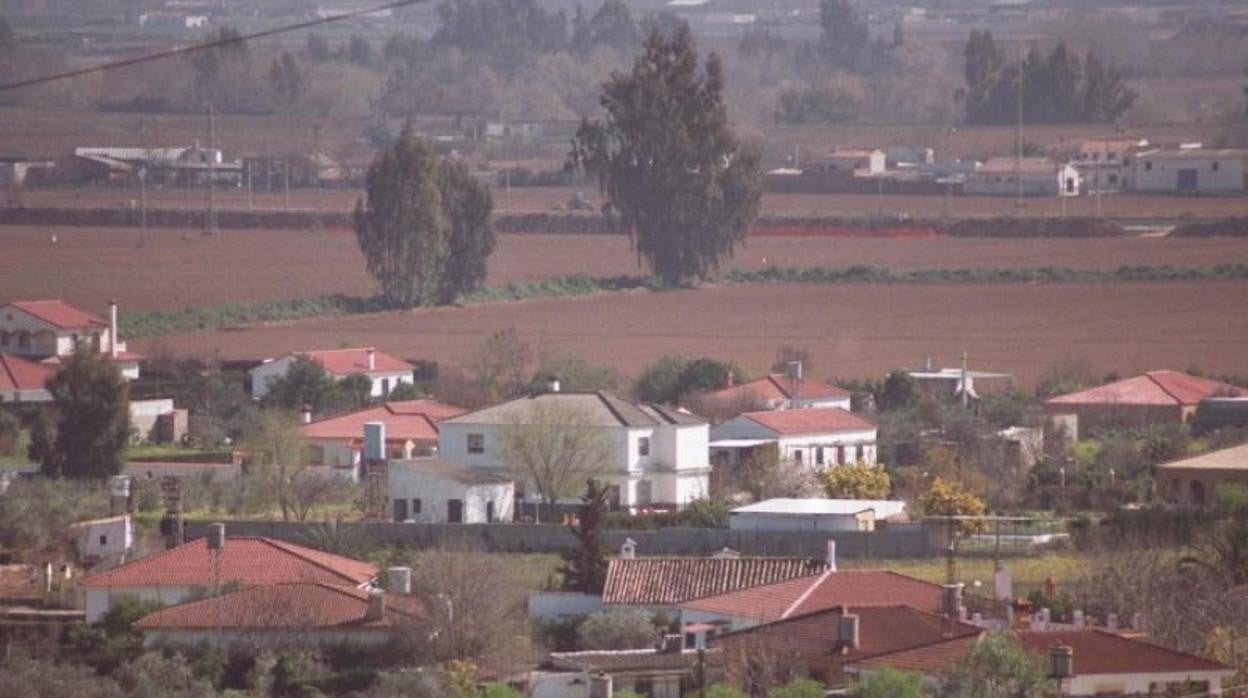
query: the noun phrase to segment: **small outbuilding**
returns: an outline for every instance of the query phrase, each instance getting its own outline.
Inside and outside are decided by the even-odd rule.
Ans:
[[[730,530],[766,531],[874,531],[877,521],[906,519],[905,502],[889,500],[869,500],[813,498],[809,499],[775,498],[734,509],[730,512],[729,525]]]
[[[465,467],[434,457],[388,461],[388,489],[393,520],[397,522],[480,524],[511,521],[513,517],[515,493],[513,481],[507,477],[482,469]]]

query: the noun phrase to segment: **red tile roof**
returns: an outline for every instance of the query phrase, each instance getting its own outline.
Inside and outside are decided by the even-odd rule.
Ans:
[[[693,599],[810,575],[826,570],[823,561],[806,558],[617,558],[610,560],[603,595],[603,604],[673,606]]]
[[[364,424],[370,422],[380,422],[384,424],[387,441],[417,441],[436,442],[438,435],[438,422],[463,414],[465,410],[432,400],[412,400],[385,403],[381,405],[303,425],[301,430],[305,438],[318,439],[342,439],[357,440],[362,438]]]
[[[902,604],[924,611],[936,611],[939,605],[941,586],[886,570],[847,570],[843,571],[827,571],[823,573],[691,600],[680,605],[685,609],[752,618],[762,621],[774,621],[842,606]]]
[[[416,597],[385,594],[385,611],[379,621],[366,619],[370,594],[368,590],[321,583],[293,583],[251,587],[158,610],[136,621],[135,627],[142,630],[231,628],[235,629],[324,628],[350,626],[369,627],[401,625],[424,617],[424,608]]]
[[[1066,631],[1020,631],[1016,635],[1025,649],[1046,656],[1052,646],[1059,644],[1073,648],[1073,667],[1075,676],[1086,675],[1218,671],[1231,672],[1230,668],[1218,662],[1096,629]],[[970,652],[978,637],[956,639],[869,658],[855,664],[864,667],[887,666],[930,674],[943,673]]]
[[[1158,370],[1089,389],[1055,397],[1046,401],[1046,405],[1077,405],[1088,404],[1111,405],[1136,405],[1187,406],[1196,405],[1201,400],[1221,391],[1231,393],[1240,392],[1237,388],[1228,384],[1169,370]]]
[[[61,329],[75,329],[93,327],[108,327],[108,321],[92,313],[84,311],[61,300],[50,299],[44,300],[12,301],[8,306],[19,309]]]
[[[773,373],[750,381],[718,390],[707,394],[704,399],[726,402],[746,401],[767,402],[786,400],[792,397],[790,390],[791,380],[782,374]],[[814,381],[803,381],[799,389],[800,397],[808,399],[850,398],[851,394],[843,389]]]
[[[745,639],[764,640],[769,651],[787,654],[818,656],[837,654],[846,658],[863,657],[897,651],[952,638],[978,635],[981,631],[978,627],[948,619],[940,615],[900,604],[838,607],[827,609],[720,635],[711,641],[712,646],[729,646]],[[859,617],[859,648],[842,648],[839,631],[840,618],[847,613]]]
[[[347,375],[355,373],[368,373],[368,348],[350,348],[334,350],[317,350],[297,353],[296,355],[306,357],[318,363],[328,372],[335,375]],[[379,350],[374,350],[375,367],[371,372],[411,372],[414,367],[409,363]]]
[[[0,353],[0,390],[42,390],[45,386],[45,382],[55,374],[56,370],[55,366],[34,362],[18,356]]]
[[[787,410],[751,412],[741,415],[780,435],[792,435],[876,429],[876,424],[843,408],[804,408]]]
[[[236,582],[246,586],[301,582],[314,582],[353,586],[364,584],[376,576],[377,568],[370,564],[277,540],[260,537],[228,537],[220,555],[220,580],[222,584]],[[86,577],[82,583],[88,588],[175,586],[207,586],[210,582],[210,557],[205,538],[200,538],[168,550],[156,553],[105,572]]]

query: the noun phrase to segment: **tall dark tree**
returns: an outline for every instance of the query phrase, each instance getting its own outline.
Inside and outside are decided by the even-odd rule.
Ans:
[[[1121,75],[1115,67],[1105,64],[1095,53],[1089,52],[1085,61],[1082,100],[1082,111],[1086,120],[1093,123],[1114,123],[1134,105],[1137,94],[1125,86]]]
[[[588,25],[591,35],[591,46],[605,45],[620,51],[632,51],[641,45],[642,39],[640,30],[624,0],[605,0],[589,20]]]
[[[286,104],[293,104],[299,101],[305,91],[304,77],[296,59],[290,52],[284,52],[280,57],[275,57],[270,65],[269,78],[271,87],[280,100]]]
[[[575,522],[570,529],[577,540],[577,548],[560,553],[564,563],[559,569],[565,590],[591,594],[602,594],[606,579],[608,550],[603,536],[604,520],[608,510],[609,490],[595,479],[589,479]]]
[[[965,105],[968,121],[974,123],[976,119],[985,112],[994,88],[999,81],[1001,72],[1006,62],[1004,53],[997,45],[990,31],[972,31],[964,50],[965,70],[965,78],[967,86]]]
[[[339,386],[320,364],[308,358],[300,356],[293,361],[285,374],[273,380],[263,400],[265,408],[279,408],[296,411],[308,408],[317,413],[332,411],[343,401],[343,395]]]
[[[124,452],[130,437],[128,386],[117,367],[97,352],[79,348],[47,383],[56,417],[56,426],[51,457],[42,461],[44,472],[50,476],[83,479],[103,479],[119,474],[125,465]]]
[[[367,174],[367,200],[358,202],[355,213],[356,236],[370,273],[377,279],[386,302],[401,308],[446,302],[477,287],[484,276],[485,262],[493,248],[493,234],[488,221],[493,202],[488,190],[468,175],[461,165],[441,161],[426,142],[415,134],[409,123],[394,146],[379,155]]]
[[[866,21],[858,13],[849,0],[820,0],[820,22],[822,31],[819,42],[819,50],[824,59],[832,66],[848,70],[854,68],[869,43],[869,31]]]
[[[759,209],[762,190],[758,154],[740,144],[728,123],[723,97],[723,74],[719,58],[711,53],[700,75],[696,47],[688,26],[683,24],[670,35],[657,31],[650,35],[630,74],[615,74],[605,85],[601,102],[607,115],[604,121],[583,121],[576,135],[569,159],[597,178],[607,202],[606,209],[630,230],[637,255],[648,263],[661,284],[671,287],[706,277],[742,243]]]
[[[512,71],[529,63],[534,56],[563,50],[567,43],[567,20],[562,11],[551,13],[546,11],[534,0],[446,0],[436,7],[442,23],[430,41],[437,48],[454,47],[483,60],[497,70]]]

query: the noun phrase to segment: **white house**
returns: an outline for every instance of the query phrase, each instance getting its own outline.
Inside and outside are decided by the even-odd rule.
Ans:
[[[841,408],[805,408],[790,410],[750,412],[711,428],[710,448],[716,461],[732,466],[740,464],[755,447],[772,443],[778,447],[780,459],[808,464],[819,470],[846,464],[861,463],[872,465],[876,464],[877,430],[875,423]]]
[[[730,530],[771,531],[873,531],[878,521],[906,519],[905,502],[892,500],[825,499],[818,498],[802,499],[775,498],[730,510],[729,525]]]
[[[1070,164],[1079,172],[1082,190],[1086,193],[1107,193],[1120,192],[1131,188],[1134,156],[1149,145],[1149,140],[1140,138],[1100,138],[1081,141],[1077,159]]]
[[[765,409],[773,410],[800,407],[834,407],[849,410],[851,405],[851,393],[841,388],[816,381],[807,381],[796,379],[777,373],[772,373],[737,385],[733,383],[730,374],[728,384],[718,390],[698,396],[698,403],[708,406],[728,406],[739,405],[748,410]]]
[[[387,483],[393,518],[396,522],[477,524],[512,521],[513,517],[515,490],[511,479],[495,472],[477,468],[465,468],[433,457],[393,460],[387,462]]]
[[[854,175],[873,175],[882,174],[886,168],[886,155],[884,151],[879,149],[860,149],[839,148],[831,150],[828,155],[815,166],[816,171],[823,174],[842,173]]]
[[[46,381],[55,374],[55,367],[42,363],[37,363],[15,355],[0,353],[0,403],[9,402],[49,402],[52,398],[46,387]]]
[[[361,374],[369,378],[372,384],[371,393],[372,397],[385,397],[401,383],[414,384],[413,366],[409,363],[372,347],[331,350],[318,350],[292,353],[268,360],[250,370],[252,398],[261,399],[268,393],[272,382],[285,375],[298,358],[306,358],[319,364],[335,380],[340,381],[354,374]]]
[[[134,527],[130,515],[121,515],[107,518],[78,522],[68,528],[81,560],[85,562],[119,561],[134,549],[135,541]]]
[[[125,343],[118,338],[117,303],[110,301],[108,320],[59,300],[41,300],[14,301],[0,307],[0,353],[7,353],[56,365],[61,359],[70,355],[80,346],[91,347],[116,364],[123,376],[128,379],[138,378],[141,355],[127,351]]]
[[[505,430],[560,412],[575,413],[588,425],[598,430],[611,449],[614,458],[601,479],[612,489],[614,502],[625,507],[672,505],[679,507],[708,494],[708,425],[698,417],[662,406],[632,403],[606,392],[573,393],[553,392],[517,399],[441,422],[439,426],[439,457],[455,464],[511,472],[505,452]]]
[[[1011,157],[994,157],[985,162],[975,171],[968,176],[963,190],[967,195],[1012,196],[1018,193],[1021,178],[1023,196],[1078,196],[1080,192],[1080,176],[1075,167],[1046,158],[1030,157],[1018,159]]]
[[[393,401],[361,410],[303,424],[300,430],[311,451],[309,461],[316,465],[325,465],[337,468],[353,468],[359,465],[363,449],[364,424],[374,422],[385,424],[385,457],[393,459],[406,459],[424,455],[432,455],[437,446],[439,424],[442,420],[463,414],[466,410],[427,399],[405,401]]]
[[[1135,155],[1133,167],[1133,189],[1140,192],[1204,194],[1217,194],[1240,193],[1245,192],[1245,160],[1248,150],[1237,149],[1176,148],[1145,151]]]

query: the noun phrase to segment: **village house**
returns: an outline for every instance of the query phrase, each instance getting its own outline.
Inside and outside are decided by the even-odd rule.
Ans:
[[[885,171],[886,161],[886,155],[884,151],[879,149],[867,149],[837,148],[830,151],[826,157],[816,163],[813,171],[823,174],[846,174],[851,176],[878,175]]]
[[[849,391],[828,384],[794,378],[778,373],[773,373],[739,384],[733,384],[730,372],[727,385],[720,389],[697,396],[696,402],[698,407],[708,412],[735,411],[739,413],[764,409],[773,410],[805,407],[850,409],[851,395]]]
[[[1021,194],[1025,196],[1063,197],[1080,195],[1080,175],[1073,166],[1042,157],[1029,157],[1018,159],[1011,157],[994,157],[983,163],[979,168],[969,175],[963,187],[964,193],[968,195],[993,196],[1013,196],[1020,193],[1019,181],[1021,180]]]
[[[1134,159],[1132,177],[1133,191],[1148,193],[1213,194],[1236,194],[1245,192],[1245,159],[1248,155],[1247,149],[1166,148],[1139,152]]]
[[[802,408],[789,410],[749,412],[711,428],[710,446],[713,461],[733,471],[747,459],[753,450],[764,445],[773,444],[777,447],[780,459],[794,461],[820,471],[830,467],[860,463],[871,465],[876,464],[877,428],[871,421],[841,408]]]
[[[320,420],[306,422],[299,428],[309,448],[309,463],[316,465],[323,465],[339,468],[354,468],[360,464],[363,447],[363,425],[367,423],[380,423],[385,425],[385,457],[392,459],[409,459],[414,457],[431,455],[436,451],[438,439],[438,425],[442,420],[463,414],[466,410],[427,399],[391,401],[368,408]],[[311,414],[305,412],[305,420],[311,420]]]
[[[874,531],[878,522],[907,520],[904,501],[808,498],[801,499],[783,498],[774,498],[732,509],[729,513],[729,526],[730,530],[760,531]]]
[[[701,419],[689,413],[657,405],[633,403],[603,391],[588,393],[561,392],[556,389],[550,392],[514,400],[440,422],[438,457],[463,466],[509,473],[513,470],[506,454],[505,430],[520,428],[545,414],[576,414],[587,427],[598,430],[614,455],[601,479],[610,489],[613,505],[629,508],[657,506],[681,507],[708,494],[708,425]]]
[[[1154,695],[1222,696],[1222,681],[1234,675],[1234,670],[1220,663],[1099,629],[1023,630],[1013,632],[1023,648],[1044,661],[1050,675],[1058,682],[1061,696]],[[847,662],[844,671],[862,678],[868,677],[886,667],[919,673],[928,686],[939,686],[945,674],[970,653],[984,635],[962,636]]]
[[[97,621],[107,613],[117,599],[132,598],[169,605],[185,602],[215,585],[266,586],[293,582],[317,583],[363,589],[377,576],[377,568],[368,563],[273,539],[260,537],[225,537],[223,531],[211,546],[212,536],[199,538],[166,550],[149,555],[104,572],[90,575],[83,579],[81,606],[85,609],[87,622]]]
[[[148,182],[161,185],[206,185],[210,180],[225,186],[239,186],[242,182],[242,165],[239,161],[228,162],[224,160],[222,150],[193,146],[187,147],[148,148],[142,147],[77,147],[72,158],[59,166],[65,178],[77,181],[128,182],[141,177]]]
[[[1182,424],[1191,421],[1201,400],[1217,395],[1237,395],[1241,391],[1237,388],[1225,383],[1170,370],[1156,370],[1103,385],[1050,398],[1044,402],[1045,413],[1051,419],[1060,419],[1064,424],[1072,425],[1076,434],[1085,434],[1096,429],[1122,427],[1135,427],[1153,424]]]
[[[78,308],[64,301],[54,300],[13,301],[0,307],[0,353],[12,354],[28,359],[54,365],[70,355],[80,346],[90,347],[115,364],[126,379],[136,379],[139,375],[139,363],[143,356],[126,350],[126,345],[118,338],[117,303],[109,301],[109,320]]]
[[[298,358],[308,359],[320,365],[333,380],[340,381],[352,375],[361,374],[371,381],[371,396],[377,398],[387,397],[393,389],[403,383],[414,384],[413,366],[409,363],[372,347],[329,350],[317,350],[291,353],[265,361],[249,371],[251,382],[251,396],[256,399],[261,399],[267,395],[273,381],[285,375]]]
[[[715,650],[700,652],[683,648],[680,635],[665,636],[657,649],[563,652],[550,654],[537,669],[529,673],[527,697],[536,698],[596,698],[613,695],[617,692],[630,691],[651,698],[681,698],[695,692],[698,685],[696,677],[701,673],[709,684],[722,678],[722,652]]]
[[[459,524],[474,524],[509,522],[513,519],[515,492],[513,480],[496,472],[477,468],[467,468],[433,457],[425,457],[402,460],[390,460],[387,464],[388,495],[392,505],[393,521],[400,522]]]
[[[55,375],[56,367],[47,364],[35,362],[13,354],[0,353],[0,403],[47,402],[52,400],[51,395],[46,388],[46,381]]]
[[[1071,164],[1079,173],[1082,192],[1089,194],[1121,192],[1132,188],[1133,160],[1134,156],[1149,146],[1149,140],[1142,138],[1098,138],[1082,140],[1076,158]]]
[[[1155,466],[1153,474],[1158,494],[1171,503],[1201,507],[1213,504],[1216,487],[1225,483],[1236,483],[1248,487],[1248,444],[1221,449]]]

